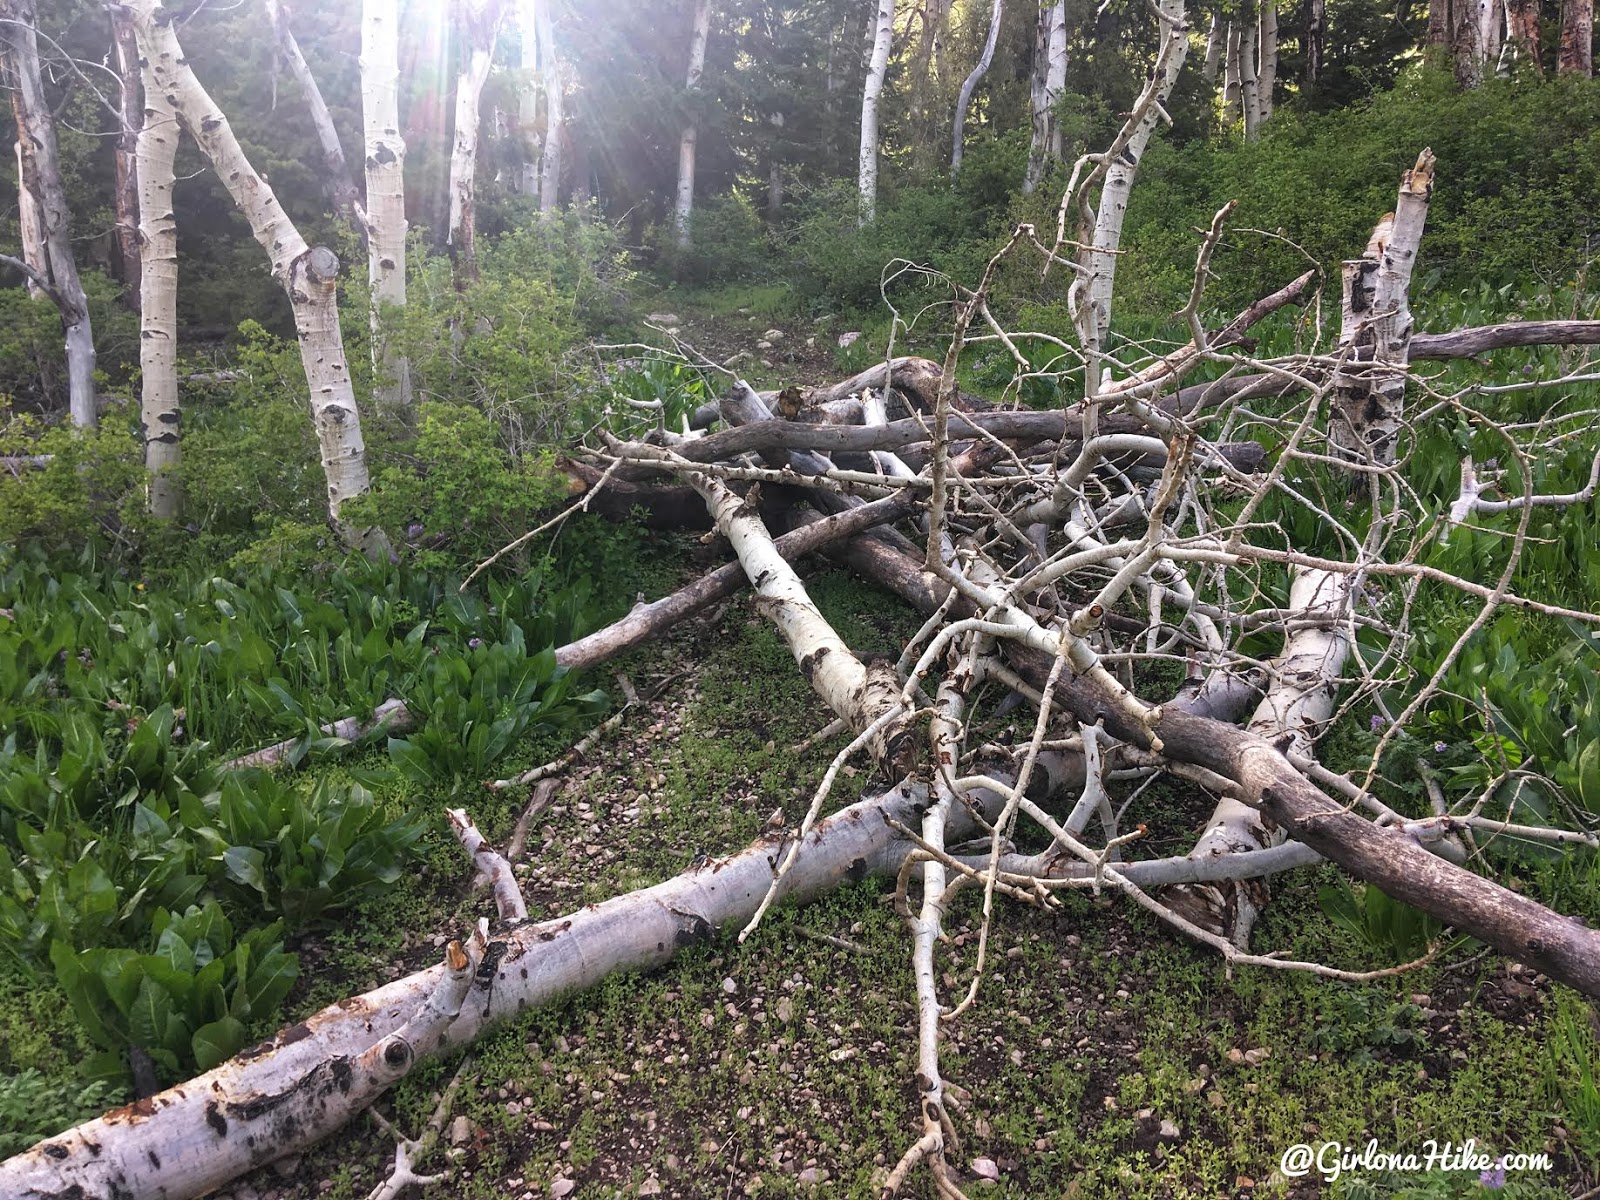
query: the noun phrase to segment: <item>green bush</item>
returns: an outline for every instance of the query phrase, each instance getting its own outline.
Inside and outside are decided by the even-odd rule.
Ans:
[[[100,1080],[63,1087],[60,1078],[50,1078],[31,1068],[14,1073],[0,1074],[0,1159],[20,1153],[44,1139],[102,1113],[120,1097],[121,1089],[112,1081]]]
[[[209,846],[232,882],[256,895],[241,898],[246,907],[255,901],[269,912],[281,913],[292,929],[303,929],[334,909],[340,909],[387,888],[400,877],[400,865],[423,832],[423,822],[415,814],[392,821],[367,789],[359,785],[339,786],[325,776],[308,789],[260,770],[230,772],[220,790],[201,799],[198,808],[185,812],[185,827]]]
[[[1394,89],[1358,106],[1322,114],[1280,110],[1253,143],[1196,142],[1179,147],[1157,138],[1146,157],[1130,203],[1119,275],[1119,298],[1156,311],[1180,308],[1190,280],[1197,235],[1227,199],[1240,201],[1216,260],[1212,302],[1231,309],[1277,288],[1306,269],[1306,258],[1293,246],[1251,228],[1297,242],[1325,270],[1361,253],[1379,216],[1393,209],[1400,177],[1424,147],[1433,148],[1438,164],[1428,228],[1419,257],[1419,273],[1452,286],[1527,279],[1530,273],[1548,279],[1568,279],[1600,228],[1600,84],[1588,80],[1488,81],[1480,88],[1461,92],[1439,73],[1416,69]]]
[[[162,909],[154,915],[150,951],[95,949],[77,952],[64,943],[53,943],[50,956],[58,979],[84,1029],[107,1052],[88,1062],[84,1073],[91,1079],[123,1079],[128,1048],[137,1047],[149,1056],[167,1082],[195,1070],[205,1072],[245,1046],[251,1022],[273,1015],[299,974],[295,958],[281,949],[282,922],[254,929],[235,939],[232,926],[215,901],[177,915]]]
[[[57,559],[71,559],[90,541],[113,545],[126,554],[143,495],[142,451],[130,427],[110,418],[96,430],[45,426],[38,418],[0,410],[0,457],[35,458],[37,465],[0,471],[0,543],[27,544]]]
[[[271,334],[251,320],[240,326],[241,339],[230,365],[240,378],[233,383],[186,388],[181,462],[177,474],[183,488],[184,521],[206,532],[205,552],[215,561],[260,533],[282,523],[326,525],[326,486],[316,437],[309,416],[305,377],[296,345]]]
[[[701,286],[737,281],[763,280],[775,274],[776,263],[768,229],[752,203],[741,191],[699,200],[690,221],[690,246],[679,247],[674,227],[660,229],[659,267],[678,283]]]
[[[372,492],[349,503],[344,513],[359,524],[376,524],[387,531],[394,546],[404,549],[424,567],[448,567],[480,561],[536,524],[536,513],[565,498],[566,478],[556,469],[552,450],[530,447],[516,455],[503,446],[496,425],[477,407],[435,401],[419,405],[416,439],[392,453],[375,473]]]

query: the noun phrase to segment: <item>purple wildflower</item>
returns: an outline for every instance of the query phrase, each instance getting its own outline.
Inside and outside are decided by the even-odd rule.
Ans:
[[[1379,732],[1383,727],[1385,723],[1384,719],[1381,715],[1375,714],[1370,717],[1369,724],[1369,730],[1374,733]]]
[[[414,541],[422,535],[424,531],[423,525],[419,523],[412,523],[407,528],[406,534],[408,539]]]
[[[471,637],[468,642],[468,648],[472,650],[476,650],[482,647],[483,643],[482,639],[475,637]]]
[[[1504,1164],[1504,1158],[1498,1160],[1495,1167],[1481,1172],[1479,1180],[1480,1185],[1486,1188],[1496,1190],[1503,1188],[1506,1182],[1506,1170]]]
[[[1440,754],[1444,753],[1448,748],[1447,743],[1441,740],[1434,743],[1433,748],[1434,752]]]

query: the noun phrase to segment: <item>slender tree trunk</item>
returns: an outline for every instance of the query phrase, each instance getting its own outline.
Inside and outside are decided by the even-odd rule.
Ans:
[[[1305,20],[1305,69],[1304,76],[1307,89],[1313,89],[1320,79],[1324,60],[1326,29],[1326,0],[1307,0]]]
[[[1278,66],[1279,41],[1277,0],[1261,0],[1261,11],[1259,31],[1258,108],[1258,120],[1264,122],[1272,116],[1274,109],[1274,96]]]
[[[1109,329],[1118,248],[1129,197],[1140,162],[1154,132],[1165,103],[1181,71],[1187,51],[1188,33],[1184,18],[1183,0],[1161,0],[1158,10],[1162,18],[1162,49],[1156,61],[1153,100],[1126,138],[1126,143],[1108,165],[1096,212],[1090,245],[1082,256],[1087,304],[1081,323],[1086,350],[1096,355]],[[1091,364],[1090,375],[1098,369]]]
[[[49,261],[44,242],[43,225],[37,200],[28,188],[23,145],[19,139],[14,145],[19,185],[18,195],[19,231],[23,260],[33,273],[25,277],[25,283],[29,296],[36,298],[43,296],[44,292],[35,276],[49,280]],[[15,109],[15,93],[13,93],[13,106]]]
[[[1461,0],[1429,0],[1429,14],[1424,46],[1424,60],[1437,69],[1448,69],[1453,61],[1455,32],[1454,7]]]
[[[407,304],[406,249],[408,226],[405,209],[404,166],[407,148],[399,127],[398,10],[395,0],[365,0],[362,15],[361,75],[362,79],[368,268],[375,402],[384,411],[402,411],[411,404],[409,361],[390,345],[388,322]]]
[[[478,278],[475,239],[475,178],[482,91],[489,75],[495,41],[504,11],[502,0],[469,0],[460,7],[462,31],[467,48],[467,60],[458,77],[455,102],[455,126],[450,171],[450,205],[446,243],[454,248],[456,285],[461,289]]]
[[[286,291],[292,307],[327,484],[329,512],[349,541],[358,542],[361,536],[338,519],[344,501],[367,492],[369,486],[361,424],[343,348],[336,297],[338,258],[329,248],[309,246],[283,210],[269,184],[250,165],[227,120],[200,83],[185,59],[172,21],[160,19],[160,0],[129,0],[140,50],[154,83],[172,104],[183,127],[201,148],[245,216],[271,261],[273,274]]]
[[[137,50],[131,25],[124,11],[113,8],[111,12],[116,68],[120,88],[119,101],[120,126],[115,155],[115,181],[116,241],[124,303],[136,311],[140,308],[142,294],[139,226],[141,219],[138,175],[136,165],[138,140],[143,121],[141,102],[142,89]]]
[[[1585,78],[1593,78],[1592,52],[1593,32],[1593,0],[1562,0],[1562,20],[1556,73],[1563,75],[1579,75]]]
[[[686,104],[689,109],[680,139],[678,175],[674,219],[676,237],[679,246],[686,249],[690,243],[698,130],[698,114],[696,97],[703,71],[711,8],[710,0],[694,0],[694,5],[686,85]]]
[[[1474,89],[1483,82],[1483,49],[1481,41],[1481,28],[1477,15],[1476,4],[1465,0],[1452,0],[1456,10],[1452,14],[1453,35],[1454,73],[1458,85],[1464,89]]]
[[[1056,3],[1041,8],[1035,44],[1036,61],[1033,73],[1033,119],[1029,161],[1023,187],[1024,193],[1031,193],[1036,189],[1048,161],[1061,156],[1061,137],[1054,110],[1064,88],[1067,63],[1065,0],[1056,0]]]
[[[538,38],[532,11],[532,3],[517,6],[520,37],[519,66],[522,76],[518,91],[518,105],[517,122],[522,158],[518,166],[516,187],[523,195],[536,196],[539,190],[538,160],[542,142],[538,124],[539,90],[537,85],[538,65]]]
[[[1515,66],[1517,71],[1529,71],[1536,76],[1542,76],[1540,1],[1536,0],[1506,0],[1507,34],[1508,43],[1515,58]]]
[[[1243,112],[1240,56],[1242,48],[1242,34],[1238,21],[1228,21],[1225,42],[1225,52],[1222,120],[1224,128],[1231,129],[1241,122]]]
[[[877,5],[871,54],[863,92],[858,164],[859,220],[863,226],[875,220],[878,176],[878,107],[885,80],[891,45],[894,0],[877,0]]]
[[[1003,17],[1003,0],[992,0],[990,23],[986,39],[979,61],[964,81],[957,99],[952,137],[951,171],[952,177],[959,175],[962,160],[966,116],[975,89],[991,65]]]
[[[1202,80],[1208,85],[1214,86],[1218,79],[1224,55],[1226,39],[1226,27],[1219,11],[1212,14],[1207,39],[1206,52],[1202,68]]]
[[[952,0],[924,0],[921,10],[922,22],[911,71],[909,124],[918,168],[927,166],[926,154],[937,140],[932,129],[933,115],[938,106],[929,102],[941,62],[940,49],[950,11]]]
[[[539,209],[543,216],[551,213],[558,207],[562,168],[562,143],[565,114],[565,67],[555,43],[553,21],[550,10],[550,0],[540,0],[537,9],[539,56],[545,91],[546,123],[541,172]]]
[[[338,214],[350,227],[360,232],[358,213],[360,198],[337,131],[321,92],[292,32],[289,11],[277,0],[264,0],[275,40],[275,49],[286,63],[304,98],[321,151],[325,184]]]
[[[53,116],[46,99],[39,63],[34,6],[26,0],[0,0],[0,18],[7,20],[0,30],[5,62],[14,83],[13,104],[21,148],[22,186],[35,199],[48,269],[49,292],[58,309],[64,331],[71,421],[80,428],[94,427],[99,419],[94,378],[96,355],[87,300],[72,253],[70,219],[60,168]]]
[[[1478,8],[1477,12],[1480,30],[1479,37],[1483,60],[1486,65],[1499,63],[1505,38],[1505,9],[1504,0],[1477,0]]]
[[[1539,59],[1539,44],[1542,36],[1539,27],[1539,0],[1506,0],[1506,39],[1517,63],[1517,70],[1531,70],[1535,76],[1544,74],[1544,65]]]
[[[1259,46],[1259,26],[1253,11],[1243,27],[1241,34],[1239,63],[1240,67],[1241,102],[1245,139],[1252,142],[1257,137],[1260,118],[1260,96],[1256,57]]]
[[[768,149],[768,190],[765,216],[769,223],[776,222],[780,217],[784,200],[784,185],[783,158],[781,152],[780,132],[786,123],[782,112],[773,112],[768,120],[773,130]]]
[[[180,401],[177,365],[177,228],[173,205],[174,166],[181,135],[177,114],[148,64],[143,68],[144,119],[138,137],[139,240],[141,252],[141,427],[145,449],[145,465],[149,475],[149,507],[152,516],[168,520],[179,515],[181,489],[173,472],[180,460]]]

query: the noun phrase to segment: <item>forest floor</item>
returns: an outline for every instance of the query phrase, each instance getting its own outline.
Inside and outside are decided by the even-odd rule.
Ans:
[[[961,1107],[962,1166],[987,1158],[999,1176],[978,1194],[1000,1197],[1437,1196],[1484,1194],[1476,1174],[1347,1175],[1334,1186],[1284,1179],[1276,1165],[1290,1144],[1332,1141],[1424,1155],[1427,1139],[1500,1151],[1552,1151],[1555,1172],[1517,1177],[1503,1195],[1565,1197],[1593,1181],[1566,1151],[1565,1118],[1544,1088],[1553,988],[1543,979],[1487,956],[1362,987],[1255,969],[1229,974],[1213,953],[1178,941],[1130,906],[1076,896],[1059,916],[1002,906],[978,1005],[948,1029],[945,1068]],[[625,976],[509,1025],[475,1046],[433,1168],[452,1172],[437,1194],[456,1197],[869,1196],[914,1133],[914,1003],[908,938],[889,904],[893,882],[868,881],[804,909],[780,908],[745,946],[727,936],[647,975]],[[666,688],[570,776],[535,825],[521,877],[535,920],[675,875],[702,853],[723,854],[751,842],[777,806],[794,822],[839,740],[793,753],[823,720],[781,641],[742,600],[617,664],[640,690]],[[468,865],[442,829],[424,844],[425,863],[393,892],[346,915],[336,931],[300,942],[303,973],[285,1020],[428,964],[491,903],[467,894]],[[364,1118],[314,1151],[265,1168],[222,1193],[233,1200],[358,1200],[388,1173],[393,1145]],[[1289,879],[1279,888],[1255,945],[1348,967],[1372,965],[1318,910],[1315,888],[1335,874],[1328,868]],[[895,650],[916,624],[905,608],[834,570],[811,577],[812,594],[851,644],[866,652]],[[1147,790],[1134,804],[1169,848],[1190,841],[1211,807],[1199,794]],[[458,1060],[424,1066],[381,1105],[414,1137]],[[977,897],[958,903],[941,957],[946,992],[964,988],[976,956]],[[492,840],[506,837],[525,796],[460,795]],[[864,773],[845,779],[847,799],[871,782]],[[908,1194],[933,1194],[925,1177]]]

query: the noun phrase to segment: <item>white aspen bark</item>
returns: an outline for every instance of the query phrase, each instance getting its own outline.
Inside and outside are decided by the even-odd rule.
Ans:
[[[141,107],[142,89],[136,42],[125,12],[112,8],[113,44],[119,88],[119,127],[115,157],[115,184],[116,238],[124,303],[137,311],[141,295],[141,253],[139,241],[140,205],[138,188],[137,143],[143,120]]]
[[[169,98],[184,129],[194,138],[241,209],[271,261],[273,274],[284,288],[291,303],[327,485],[329,514],[337,523],[343,502],[368,490],[369,484],[360,419],[345,359],[336,300],[338,260],[330,249],[308,246],[279,203],[269,184],[251,167],[226,118],[207,93],[185,59],[172,22],[159,20],[160,0],[130,0],[141,55],[153,82]],[[346,540],[358,541],[358,533],[339,523]]]
[[[1061,136],[1054,110],[1064,88],[1067,63],[1065,0],[1041,9],[1036,54],[1042,54],[1044,63],[1035,65],[1034,77],[1032,141],[1023,192],[1029,195],[1036,189],[1048,160],[1061,158]]]
[[[45,94],[39,63],[34,7],[25,0],[0,1],[0,17],[7,21],[0,29],[0,44],[13,81],[13,105],[22,153],[22,186],[36,202],[51,289],[49,293],[58,308],[63,328],[68,376],[70,419],[77,428],[93,428],[98,423],[98,405],[94,377],[96,355],[87,300],[77,269],[71,245],[70,213],[60,170],[53,116]]]
[[[457,80],[455,103],[455,127],[450,169],[450,203],[446,243],[455,248],[457,287],[478,279],[475,238],[475,178],[482,91],[492,64],[493,49],[505,6],[500,0],[470,0],[460,7],[464,38],[468,47],[468,59]]]
[[[1304,55],[1305,61],[1305,83],[1314,86],[1321,77],[1326,31],[1326,0],[1308,0],[1307,8]]]
[[[754,507],[712,476],[694,475],[688,480],[703,497],[718,531],[729,540],[756,594],[756,607],[772,621],[789,647],[806,680],[832,711],[860,735],[876,725],[880,726],[867,743],[876,761],[910,767],[909,761],[901,762],[910,747],[904,714],[898,716],[900,686],[893,670],[885,664],[864,665],[832,628],[810,598],[795,571],[780,554]]]
[[[952,137],[951,172],[952,178],[959,175],[962,160],[966,116],[974,90],[991,65],[1003,16],[1003,0],[992,0],[990,22],[986,40],[978,62],[963,82],[957,100]]]
[[[550,0],[540,0],[537,10],[539,52],[545,92],[546,121],[543,154],[541,163],[539,211],[543,216],[551,213],[558,207],[562,168],[562,148],[566,70],[555,43],[553,21],[550,9]]]
[[[1247,725],[1247,730],[1273,741],[1286,754],[1313,756],[1315,734],[1334,715],[1338,679],[1350,650],[1349,623],[1351,576],[1310,569],[1298,569],[1291,583],[1289,608],[1302,617],[1290,621],[1282,653],[1274,660],[1269,673],[1273,681]],[[1171,907],[1203,928],[1230,938],[1242,950],[1268,898],[1265,879],[1220,880],[1176,886],[1163,897]],[[1286,831],[1256,809],[1236,799],[1222,798],[1189,856],[1191,860],[1213,859],[1277,847],[1286,840]]]
[[[871,54],[863,92],[858,162],[859,221],[864,226],[875,220],[878,176],[878,107],[885,80],[891,46],[894,0],[877,0],[877,5]]]
[[[674,215],[675,232],[679,248],[686,248],[690,245],[698,128],[698,115],[691,110],[680,137],[678,173]],[[691,106],[695,103],[694,94],[698,92],[703,71],[711,8],[710,0],[695,0],[685,91]]]
[[[1222,121],[1225,128],[1230,129],[1239,124],[1242,117],[1242,90],[1240,64],[1240,56],[1242,44],[1242,35],[1238,22],[1228,21],[1225,42],[1225,54]]]
[[[1082,258],[1087,277],[1084,297],[1088,307],[1080,324],[1089,352],[1096,356],[1109,328],[1118,249],[1129,198],[1140,162],[1152,136],[1166,100],[1179,75],[1187,51],[1188,28],[1184,18],[1183,0],[1161,0],[1158,8],[1162,23],[1161,49],[1155,67],[1157,73],[1147,85],[1145,92],[1150,101],[1126,138],[1124,147],[1110,158],[1097,207],[1091,244]]]
[[[1434,171],[1434,154],[1425,149],[1402,179],[1395,212],[1380,221],[1363,258],[1345,262],[1341,346],[1349,360],[1334,378],[1329,435],[1336,448],[1358,462],[1370,457],[1378,465],[1393,464],[1404,411],[1404,397],[1413,324],[1409,303],[1409,285],[1429,207]]]
[[[1252,141],[1257,138],[1260,116],[1260,97],[1256,57],[1259,46],[1259,26],[1256,19],[1256,15],[1253,11],[1242,29],[1239,60],[1241,95],[1241,101],[1245,140]]]
[[[1279,40],[1277,0],[1261,0],[1261,13],[1259,30],[1258,105],[1258,121],[1264,121],[1270,118],[1274,110],[1274,96],[1278,66]]]
[[[173,471],[180,461],[180,401],[177,362],[177,227],[173,206],[174,166],[181,133],[176,113],[147,65],[142,70],[144,81],[144,120],[137,139],[137,174],[139,202],[139,239],[142,260],[140,309],[141,425],[149,483],[148,499],[151,516],[167,520],[178,516],[181,492]]]
[[[493,1026],[593,985],[619,970],[646,970],[752,916],[772,885],[772,861],[782,849],[786,835],[774,831],[738,853],[636,892],[582,908],[563,918],[505,929],[486,945],[474,939],[470,956],[453,942],[444,963],[339,1002],[195,1079],[79,1126],[0,1163],[0,1197],[78,1196],[81,1200],[196,1200],[245,1172],[308,1147],[342,1126],[417,1063],[474,1041]],[[907,782],[817,822],[783,883],[782,896],[800,901],[821,896],[848,880],[897,870],[910,847],[885,821],[916,826],[927,797],[923,786]],[[960,807],[952,815],[952,832],[963,837],[975,826]]]
[[[518,109],[517,118],[523,157],[518,167],[517,188],[524,195],[537,196],[539,189],[538,156],[542,141],[538,124],[539,90],[537,85],[539,41],[534,16],[534,0],[520,0],[517,19],[520,36],[519,67],[524,77],[518,91]]]
[[[1207,39],[1206,52],[1202,70],[1202,79],[1208,85],[1216,85],[1224,53],[1227,33],[1225,24],[1220,13],[1213,13]]]
[[[14,146],[19,184],[18,198],[19,220],[19,232],[23,260],[40,278],[49,279],[48,256],[44,245],[43,226],[38,203],[26,184],[23,147],[20,140]],[[25,285],[30,296],[37,298],[43,295],[43,289],[33,276],[25,277]]]
[[[273,30],[277,47],[302,93],[323,157],[324,182],[340,218],[359,232],[359,195],[330,112],[313,75],[296,41],[289,23],[289,11],[277,0],[264,0],[268,18]]]
[[[1485,64],[1498,63],[1506,35],[1505,5],[1503,0],[1478,0],[1479,41]]]
[[[404,189],[405,142],[400,130],[398,98],[399,15],[396,0],[364,0],[362,16],[361,78],[362,82],[368,266],[375,400],[380,410],[401,411],[411,402],[409,361],[390,346],[383,310],[403,309],[407,304],[406,253],[407,226]]]

